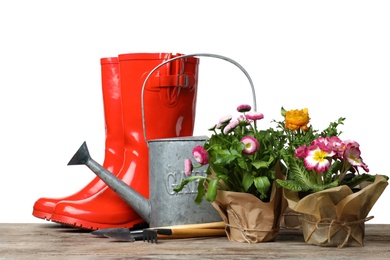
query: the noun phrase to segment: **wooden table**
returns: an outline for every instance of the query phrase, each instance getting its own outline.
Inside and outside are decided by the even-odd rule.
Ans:
[[[275,242],[251,244],[235,242],[229,242],[226,237],[179,239],[159,240],[159,244],[152,244],[141,241],[131,242],[119,242],[106,238],[100,238],[90,234],[90,231],[67,227],[50,222],[39,224],[10,224],[0,223],[0,260],[9,259],[34,259],[38,260],[53,259],[186,259],[298,259],[359,259],[390,259],[390,225],[366,224],[366,234],[364,247],[348,247],[340,249],[309,245],[305,243],[300,230],[281,230],[280,234]]]

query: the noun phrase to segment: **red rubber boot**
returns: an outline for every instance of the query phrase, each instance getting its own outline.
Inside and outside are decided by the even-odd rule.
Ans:
[[[150,78],[144,92],[145,120],[147,131],[147,139],[154,139],[185,136],[191,136],[193,133],[195,114],[198,70],[198,58],[188,58],[174,61],[162,67]],[[141,94],[144,80],[149,72],[158,65],[174,56],[168,53],[140,53],[136,54],[127,54],[119,55],[122,95],[123,122],[125,137],[125,157],[123,166],[118,176],[123,181],[146,198],[149,198],[149,164],[147,143],[144,139],[142,119]],[[64,201],[57,204],[53,213],[52,220],[63,224],[91,230],[118,227],[131,227],[143,220],[134,216],[134,212],[128,204],[114,192],[111,188],[107,187],[100,192],[87,199],[71,202]],[[179,86],[185,84],[183,78],[187,78],[187,86]]]
[[[101,58],[101,70],[102,90],[104,106],[105,126],[106,133],[105,148],[105,158],[102,166],[113,173],[119,173],[124,161],[124,141],[122,121],[121,92],[120,86],[119,63],[117,57],[113,57],[109,58]],[[58,202],[65,200],[79,200],[87,198],[95,194],[107,186],[101,179],[96,176],[96,177],[81,190],[69,196],[60,198],[40,198],[34,203],[32,215],[39,218],[50,220],[54,208]]]

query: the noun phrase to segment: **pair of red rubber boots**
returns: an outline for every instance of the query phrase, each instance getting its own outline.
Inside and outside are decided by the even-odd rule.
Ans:
[[[184,136],[192,136],[194,127],[198,74],[198,59],[193,57],[186,57],[182,59],[175,59],[163,65],[150,76],[143,91],[142,89],[145,79],[152,70],[160,64],[182,54],[160,53],[131,53],[101,59],[102,92],[103,96],[106,137],[105,142],[105,157],[102,166],[112,173],[146,198],[149,198],[149,162],[147,140]],[[132,208],[97,176],[80,191],[69,196],[60,198],[38,198],[33,207],[33,216],[75,227],[92,230],[116,227],[130,227],[145,222]],[[145,141],[143,125],[147,128]],[[140,97],[143,96],[143,104]]]

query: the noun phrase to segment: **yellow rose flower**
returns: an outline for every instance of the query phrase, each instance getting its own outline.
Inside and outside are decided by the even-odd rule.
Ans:
[[[296,130],[300,129],[304,131],[306,131],[310,128],[307,126],[310,120],[310,119],[307,108],[305,108],[301,110],[292,110],[286,111],[285,118],[285,127],[290,130]]]

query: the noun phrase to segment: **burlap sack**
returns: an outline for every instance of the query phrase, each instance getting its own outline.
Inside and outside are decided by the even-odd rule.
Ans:
[[[301,221],[301,226],[304,238],[307,243],[322,246],[336,246],[340,248],[347,246],[363,246],[364,230],[364,223],[373,217],[366,217],[388,184],[384,177],[377,175],[374,182],[355,193],[347,186],[340,186],[311,194],[299,200],[298,193],[285,190],[285,196],[291,209],[302,214]]]

